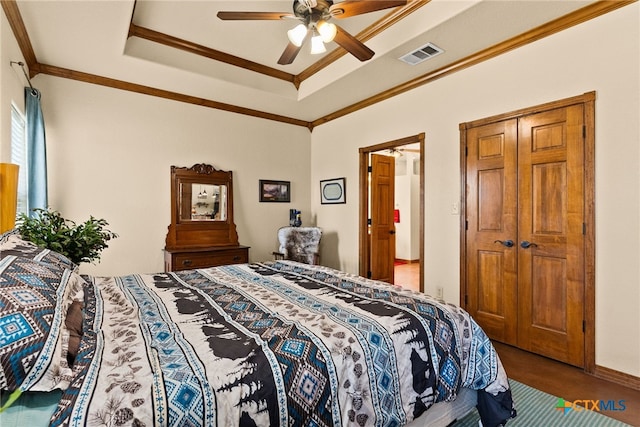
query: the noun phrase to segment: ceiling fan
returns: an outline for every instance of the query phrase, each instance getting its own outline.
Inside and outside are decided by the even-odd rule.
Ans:
[[[349,33],[337,25],[328,22],[331,18],[341,19],[362,14],[406,5],[409,0],[345,0],[334,4],[333,0],[293,0],[293,13],[283,12],[218,11],[217,17],[222,20],[266,20],[297,19],[302,22],[287,32],[289,42],[277,63],[283,65],[292,64],[306,39],[311,35],[311,54],[326,52],[324,43],[334,41],[361,61],[365,61],[373,57],[374,52]]]

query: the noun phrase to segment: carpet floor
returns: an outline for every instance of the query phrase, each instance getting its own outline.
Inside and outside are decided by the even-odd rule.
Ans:
[[[629,425],[606,416],[596,411],[579,407],[571,407],[570,402],[565,403],[562,399],[510,379],[510,383],[518,417],[507,422],[507,427],[570,427],[574,426],[587,427],[621,427]],[[476,410],[454,424],[453,427],[478,427],[479,417]],[[623,410],[623,406],[615,405],[619,410]],[[564,409],[562,405],[570,407]]]

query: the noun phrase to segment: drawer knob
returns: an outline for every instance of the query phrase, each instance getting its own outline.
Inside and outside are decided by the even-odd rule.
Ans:
[[[183,266],[190,266],[192,264],[192,260],[186,259],[188,260],[183,260],[182,263]]]
[[[242,258],[241,257],[237,255],[236,256],[235,255],[233,259],[234,261],[238,261]]]

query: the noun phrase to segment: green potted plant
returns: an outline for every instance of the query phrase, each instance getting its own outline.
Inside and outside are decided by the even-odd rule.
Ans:
[[[17,228],[23,239],[30,241],[39,246],[44,247],[64,255],[77,264],[84,262],[93,262],[99,260],[101,251],[108,247],[107,241],[118,237],[118,235],[105,228],[108,224],[106,220],[93,217],[81,224],[77,224],[73,221],[63,218],[59,212],[51,209],[34,209],[37,215],[30,217],[25,214],[20,214],[17,221]]]

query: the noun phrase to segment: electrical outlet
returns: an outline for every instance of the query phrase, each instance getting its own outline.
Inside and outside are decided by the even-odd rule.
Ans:
[[[436,295],[438,299],[443,299],[443,288],[441,287],[437,287],[436,291]]]

